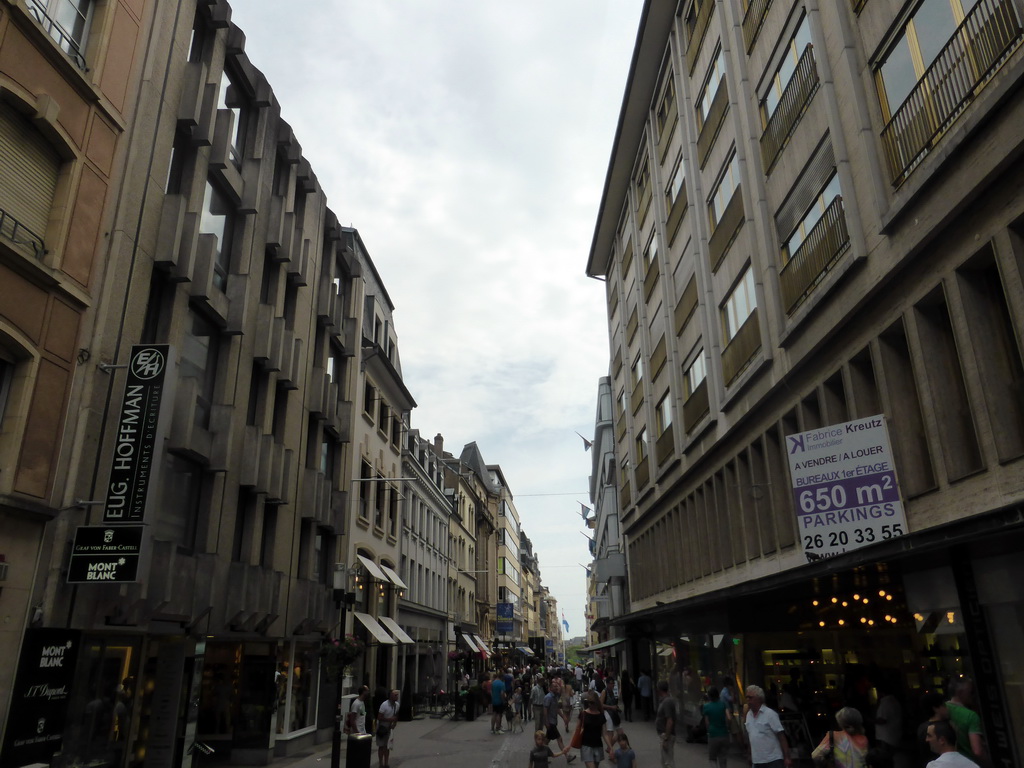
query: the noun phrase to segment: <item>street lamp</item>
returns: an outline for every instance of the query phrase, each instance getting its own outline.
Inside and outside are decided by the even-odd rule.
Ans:
[[[349,576],[358,573],[358,569],[348,569],[345,563],[336,563],[333,575],[333,598],[337,607],[340,611],[339,631],[343,640],[346,632],[347,607],[355,603],[355,593],[348,591]],[[344,668],[340,663],[337,670],[335,720],[332,742],[331,761],[331,768],[340,768],[342,731],[342,725],[344,718],[342,711],[342,695]]]

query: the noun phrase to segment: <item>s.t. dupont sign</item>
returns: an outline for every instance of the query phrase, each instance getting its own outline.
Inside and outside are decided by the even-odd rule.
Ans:
[[[161,436],[161,410],[172,400],[165,388],[165,379],[170,357],[170,345],[135,345],[132,350],[117,426],[116,439],[103,516],[103,523],[137,523],[143,521],[147,500],[152,485],[156,478],[156,453]]]

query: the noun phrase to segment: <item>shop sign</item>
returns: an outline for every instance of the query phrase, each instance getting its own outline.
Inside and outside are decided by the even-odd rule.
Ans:
[[[68,583],[130,583],[136,581],[138,571],[143,533],[143,525],[121,525],[117,526],[81,526],[77,529],[70,559],[67,579]]]
[[[884,415],[877,415],[788,436],[786,443],[800,538],[808,561],[829,557],[908,533]]]
[[[513,632],[513,604],[510,602],[498,602],[496,613],[497,618],[496,625],[496,634],[501,635],[511,635]]]
[[[156,479],[156,452],[161,440],[161,411],[169,407],[172,398],[165,388],[165,380],[170,361],[170,345],[134,345],[132,349],[117,425],[116,439],[103,516],[103,522],[143,522],[149,491]]]
[[[11,692],[10,705],[0,766],[19,766],[37,763],[48,764],[53,754],[60,751],[69,698],[81,636],[80,631],[64,629],[29,629],[25,634],[14,686]]]

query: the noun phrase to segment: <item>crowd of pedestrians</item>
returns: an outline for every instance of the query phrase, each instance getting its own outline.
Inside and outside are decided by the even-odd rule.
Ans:
[[[707,758],[712,768],[723,768],[743,754],[744,764],[757,768],[791,768],[797,760],[838,768],[989,768],[980,718],[974,707],[975,684],[964,676],[951,681],[946,696],[930,691],[920,701],[923,719],[911,738],[905,738],[904,707],[891,687],[880,685],[878,701],[872,713],[873,738],[869,738],[863,711],[844,705],[834,715],[835,722],[812,750],[793,723],[807,723],[798,715],[802,700],[795,685],[784,695],[772,690],[770,707],[765,690],[755,684],[745,687],[742,697],[734,692],[732,678],[725,678],[720,686],[701,687],[702,699],[695,722],[687,717],[678,695],[674,695],[668,680],[655,681],[648,670],[641,670],[634,683],[630,673],[578,666],[551,668],[530,667],[498,669],[480,678],[480,687],[489,702],[491,734],[531,731],[534,735],[528,768],[546,768],[553,759],[564,757],[569,764],[578,759],[588,768],[597,768],[606,760],[618,768],[638,768],[625,727],[636,717],[653,722],[660,744],[660,768],[675,768],[675,745],[678,738],[707,741]],[[399,712],[399,691],[394,690],[378,705],[374,727],[380,768],[388,768]],[[351,702],[345,723],[347,733],[367,733],[369,689],[363,686]]]

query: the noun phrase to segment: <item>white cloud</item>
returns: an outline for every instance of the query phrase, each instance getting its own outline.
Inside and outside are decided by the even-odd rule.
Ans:
[[[413,422],[428,437],[440,430],[455,453],[467,442],[477,440],[487,462],[501,464],[513,490],[524,527],[540,557],[544,582],[558,599],[574,634],[583,632],[584,564],[589,558],[577,501],[585,501],[591,457],[573,431],[592,434],[597,378],[607,372],[607,337],[603,285],[583,276],[642,0],[526,0],[508,5],[475,0],[359,2],[328,0],[298,5],[256,0],[238,1],[232,17],[247,35],[247,55],[266,75],[339,220],[358,228],[393,299],[404,378],[419,404]]]

